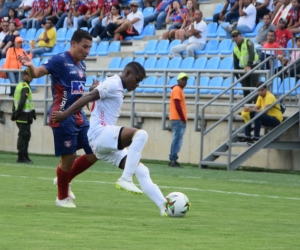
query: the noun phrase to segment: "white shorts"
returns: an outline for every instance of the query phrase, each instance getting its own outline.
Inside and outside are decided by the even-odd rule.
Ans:
[[[106,162],[109,162],[118,167],[121,161],[127,154],[127,149],[119,150],[118,149],[118,141],[120,130],[123,127],[118,126],[109,125],[105,126],[99,126],[99,127],[88,132],[89,143],[93,151],[97,158],[102,160]]]

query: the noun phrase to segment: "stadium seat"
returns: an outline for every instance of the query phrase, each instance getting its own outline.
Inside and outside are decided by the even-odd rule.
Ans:
[[[233,57],[226,57],[220,62],[219,69],[222,70],[229,70],[233,69],[234,65],[233,64]]]
[[[223,82],[223,87],[226,88],[227,88],[232,84],[231,77],[226,78]],[[238,94],[239,95],[243,95],[243,90],[240,90],[234,89],[234,95]],[[239,83],[235,85],[237,86],[235,87],[241,87],[241,84]],[[230,91],[227,91],[226,94],[230,94]],[[234,78],[234,82],[235,81],[238,79]]]
[[[167,68],[170,69],[179,69],[182,61],[182,58],[180,57],[174,57],[170,60],[169,61]]]
[[[217,31],[216,32],[218,37],[221,38],[226,38],[226,31],[220,26],[222,25],[219,25]]]
[[[193,69],[205,69],[207,62],[207,58],[205,57],[200,57],[196,59],[193,66]]]
[[[276,96],[278,96],[279,92],[282,92],[280,93],[284,92],[282,90],[283,85],[282,87],[282,82],[280,77],[276,77],[273,79],[272,88],[272,93]]]
[[[287,48],[292,48],[292,39],[290,39],[287,44]],[[294,48],[297,48],[297,45],[295,41],[294,46]]]
[[[96,75],[91,75],[87,77],[86,80],[84,91],[87,92],[89,92],[89,88],[92,86],[94,78],[95,79],[97,79]]]
[[[144,66],[144,68],[147,69],[154,69],[157,62],[157,58],[155,57],[150,57],[145,61]]]
[[[51,52],[41,54],[43,55],[41,56],[52,56],[56,54],[60,53],[64,51],[64,44],[59,43],[57,44],[53,47]]]
[[[70,49],[70,47],[71,43],[68,43],[64,45],[64,47],[63,52],[71,50]]]
[[[296,79],[293,77],[289,77],[291,78],[285,78],[282,83],[282,88],[280,88],[278,94],[281,95],[286,93],[291,89],[295,87]],[[300,90],[296,91],[293,91],[290,95],[294,96],[295,95],[300,93]],[[281,92],[282,91],[284,92]]]
[[[119,68],[120,64],[121,64],[122,58],[120,57],[115,57],[113,58],[112,58],[109,64],[108,68],[111,69],[115,69]]]
[[[145,62],[145,58],[143,57],[138,57],[134,59],[134,62],[137,62],[143,66]]]
[[[66,33],[65,38],[66,41],[69,42],[70,42],[73,35],[73,33],[77,30],[74,28],[69,28]]]
[[[157,51],[157,54],[160,55],[168,55],[170,52],[172,47],[176,46],[177,45],[181,44],[181,41],[177,39],[175,40],[174,40],[170,43],[169,44],[167,49],[165,50]]]
[[[222,87],[223,83],[223,77],[213,77],[210,81],[209,86],[212,87]],[[221,93],[222,89],[223,88],[218,88],[220,89],[210,89],[210,94],[216,95],[220,93]]]
[[[26,28],[23,28],[19,30],[19,33],[23,40],[25,40],[26,32],[27,32]]]
[[[148,41],[144,49],[144,50],[140,51],[136,51],[133,53],[137,55],[152,54],[156,54],[156,49],[158,42],[157,40],[151,40],[149,41]]]
[[[217,36],[217,31],[216,33],[218,26],[218,24],[213,22],[211,24],[210,22],[207,26],[207,37],[210,38],[216,38]]]
[[[252,32],[243,34],[244,37],[253,37],[257,36],[258,32],[258,31],[264,24],[264,22],[259,22],[256,26]]]
[[[156,84],[156,85],[161,86],[165,85],[164,84],[165,78],[166,77],[162,76],[158,78]],[[162,88],[158,88],[156,89],[157,93],[163,93],[164,91],[164,89]],[[168,76],[166,80],[166,85],[169,85],[170,79]],[[171,90],[167,88],[167,92],[170,92]]]
[[[186,87],[184,88],[184,93],[187,94],[195,94],[196,92],[195,88],[194,89],[190,89],[186,88],[187,87],[193,87],[191,86],[195,87],[195,78],[194,76],[189,76],[187,83]]]
[[[157,60],[157,62],[155,66],[156,69],[166,69],[168,66],[169,62],[169,58],[167,57],[161,57],[161,58]]]
[[[98,44],[97,42],[93,42],[92,45],[91,49],[90,47],[90,51],[88,55],[89,56],[96,56],[97,55],[97,51],[96,51]]]
[[[136,93],[143,93],[144,92],[144,88],[143,87],[145,79],[143,81],[139,83],[139,86],[133,91]]]
[[[155,76],[150,76],[148,77],[144,80],[143,85],[156,85],[157,79],[157,77]],[[150,88],[144,88],[144,93],[156,93],[156,88],[154,87]]]
[[[107,51],[108,53],[113,52],[119,52],[121,47],[121,45],[120,41],[115,41],[111,42],[109,46]]]
[[[126,68],[124,67],[129,63],[133,61],[133,57],[125,57],[120,64],[119,68],[124,69],[122,68]]]
[[[201,94],[207,94],[209,93],[209,89],[206,88],[204,88],[208,86],[210,81],[209,77],[205,76],[206,77],[200,77],[199,84],[200,87],[199,92]]]
[[[34,40],[36,32],[36,29],[35,28],[31,28],[27,30],[25,37],[23,40],[26,42],[31,42],[29,41]]]
[[[22,46],[23,49],[26,50],[30,50],[31,47],[29,43],[23,43]]]
[[[60,28],[57,32],[57,42],[65,42],[66,40],[65,38],[67,30],[66,28]]]
[[[47,76],[43,76],[39,78],[37,78],[36,83],[37,84],[41,85],[45,85],[46,84]]]
[[[219,67],[220,61],[220,57],[214,57],[210,58],[207,62],[205,69],[218,69]]]
[[[107,41],[101,41],[97,47],[96,51],[97,55],[102,56],[104,56],[108,54],[107,50],[108,52],[109,42]]]
[[[40,62],[39,66],[40,66],[48,61],[49,57],[44,57],[46,58],[43,58]]]
[[[194,65],[195,59],[194,57],[185,57],[182,61],[180,67],[182,69],[192,69],[193,65]]]
[[[6,59],[7,58],[2,58],[0,61],[0,67],[1,69],[3,65]]]
[[[40,63],[40,58],[38,57],[34,58],[32,58],[32,62],[35,67],[39,67]]]
[[[161,40],[157,45],[156,49],[155,54],[164,54],[165,50],[166,52],[169,46],[169,40]]]
[[[144,8],[143,12],[142,12],[144,17],[145,17],[153,13],[154,9],[153,7],[147,7],[145,8]]]
[[[222,4],[218,4],[214,10],[214,14],[219,13],[220,13],[224,6],[224,3],[220,3]],[[204,18],[204,21],[213,21],[213,16],[209,17]]]
[[[203,52],[199,54],[211,54],[215,55],[219,53],[218,51],[219,41],[220,40],[215,40],[215,39],[213,40],[209,40],[206,45],[205,50],[201,51]]]
[[[232,40],[230,39],[223,39],[219,44],[218,48],[218,52],[222,55],[231,55],[233,52],[232,44]]]
[[[135,36],[134,35],[133,40],[141,40],[145,37],[143,36],[153,36],[155,33],[155,28],[154,24],[150,23],[151,24],[146,25],[143,30],[139,36]]]
[[[41,34],[42,34],[45,29],[43,28],[39,28],[41,29],[38,29],[35,35],[34,40],[37,41],[37,40]]]

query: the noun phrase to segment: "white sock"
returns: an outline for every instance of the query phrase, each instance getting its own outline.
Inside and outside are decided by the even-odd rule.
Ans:
[[[132,177],[135,172],[141,157],[141,153],[146,143],[148,138],[148,133],[144,130],[138,130],[134,135],[132,139],[132,142],[128,149],[128,151],[125,165],[123,173],[121,178],[125,179],[129,181],[132,181]]]
[[[135,173],[136,177],[138,180],[142,190],[158,207],[160,210],[162,206],[162,205],[166,200],[164,196],[161,191],[157,185],[153,183],[150,177],[149,169],[141,163],[139,163]]]

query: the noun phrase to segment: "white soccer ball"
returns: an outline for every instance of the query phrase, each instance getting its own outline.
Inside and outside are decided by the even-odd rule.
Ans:
[[[182,217],[186,215],[186,214],[189,210],[191,205],[187,196],[184,194],[180,192],[173,192],[169,194],[166,197],[167,202],[166,203],[166,211],[169,217]]]

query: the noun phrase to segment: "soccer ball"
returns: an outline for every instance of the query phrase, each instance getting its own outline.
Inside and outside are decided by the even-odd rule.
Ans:
[[[187,196],[184,194],[180,192],[172,192],[166,196],[166,213],[171,217],[182,217],[186,215],[186,214],[189,210],[191,205]]]

